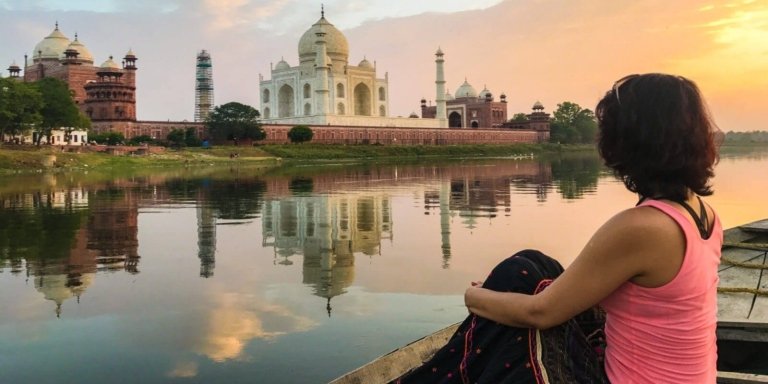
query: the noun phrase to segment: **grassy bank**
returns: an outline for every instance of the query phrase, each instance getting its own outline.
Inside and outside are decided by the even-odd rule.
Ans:
[[[398,146],[362,145],[326,145],[306,143],[305,144],[248,146],[217,146],[207,149],[197,148],[169,149],[160,154],[134,155],[114,155],[105,153],[87,152],[77,153],[60,151],[57,147],[11,146],[0,146],[0,174],[19,173],[34,171],[100,170],[123,171],[137,169],[203,165],[252,164],[277,163],[282,160],[303,162],[344,161],[364,161],[411,162],[426,158],[443,158],[447,159],[468,158],[530,156],[544,156],[565,152],[593,151],[594,147],[589,145],[529,144],[499,145]]]
[[[399,159],[408,160],[430,157],[443,157],[450,158],[526,156],[567,151],[594,150],[594,146],[568,146],[548,143],[542,144],[486,145],[456,145],[434,146],[391,146],[369,145],[327,145],[304,143],[305,144],[281,145],[267,145],[259,147],[264,151],[274,156],[287,160],[337,160],[350,159],[354,160],[379,159],[395,160]]]
[[[63,152],[54,147],[14,146],[0,146],[0,174],[46,171],[97,170],[126,171],[134,169],[142,169],[186,166],[240,164],[275,162],[274,157],[258,148],[246,147],[223,147],[211,149],[190,149],[174,150],[170,149],[161,154],[150,154],[138,156],[132,155],[114,155],[105,153],[89,152],[78,153],[70,152]],[[230,154],[237,154],[237,158],[231,158]]]

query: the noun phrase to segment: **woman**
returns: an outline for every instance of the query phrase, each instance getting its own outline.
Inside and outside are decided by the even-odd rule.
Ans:
[[[559,331],[555,333],[584,345],[593,345],[589,331],[577,318],[598,305],[605,311],[605,374],[611,383],[714,383],[716,376],[716,298],[722,231],[716,212],[699,197],[713,194],[709,183],[717,157],[715,139],[717,129],[710,118],[697,86],[683,77],[660,74],[630,75],[617,81],[599,102],[596,109],[599,131],[598,149],[604,161],[640,199],[637,206],[620,212],[600,227],[570,266],[555,279],[547,271],[534,277],[546,282],[529,291],[474,282],[465,292],[465,303],[472,315],[460,328],[452,342],[458,344],[463,334],[465,347],[481,337],[469,319],[502,325],[511,330],[529,329],[547,332],[565,327],[579,332]],[[527,379],[505,379],[497,373],[485,380],[483,371],[497,369],[500,363],[484,361],[480,370],[471,368],[465,351],[457,367],[435,382],[451,382],[445,376],[462,376],[457,382],[546,382],[563,369],[572,371],[567,381],[582,382],[602,379],[583,375],[584,359],[600,359],[581,348],[575,357],[567,349],[575,343],[565,340],[561,355],[548,366],[540,357],[549,347],[541,333],[529,332],[527,366],[532,372]],[[530,276],[530,260],[516,262],[527,255],[518,255],[501,263],[509,273]],[[491,275],[495,285],[498,275],[495,270]],[[573,368],[574,357],[580,365]]]

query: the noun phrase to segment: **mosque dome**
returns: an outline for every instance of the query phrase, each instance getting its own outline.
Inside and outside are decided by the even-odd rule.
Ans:
[[[365,58],[358,64],[358,67],[363,68],[369,69],[373,69],[373,65]]]
[[[77,34],[75,36],[75,40],[70,43],[67,49],[72,49],[78,52],[77,58],[84,61],[93,63],[93,56],[86,46],[81,43],[78,39]],[[66,57],[62,52],[61,58]]]
[[[111,71],[120,69],[119,64],[115,63],[112,56],[110,56],[109,59],[104,62],[100,65],[100,69],[105,70],[109,70]]]
[[[477,98],[477,92],[473,86],[468,83],[465,78],[465,82],[456,90],[455,94],[455,98]]]
[[[126,53],[125,58],[137,58],[132,50],[133,49],[128,49],[130,50]],[[211,56],[206,52],[204,50],[204,54],[208,55],[209,58]]]
[[[300,61],[302,62],[314,60],[316,53],[316,43],[318,39],[317,33],[325,33],[324,39],[326,43],[327,55],[336,60],[340,60],[346,62],[348,61],[349,49],[348,42],[344,34],[322,16],[322,17],[305,32],[300,39],[298,47]]]
[[[533,106],[532,109],[535,110],[543,110],[544,108],[543,104],[539,101],[536,101]]]
[[[446,91],[445,96],[445,100],[447,101],[454,100],[454,96],[448,91]]]
[[[287,70],[290,69],[290,65],[283,59],[281,57],[281,59],[275,66],[274,70],[277,71]]]
[[[492,98],[492,93],[486,88],[488,87],[484,87],[484,89],[480,92],[479,97],[484,99],[487,98]]]
[[[53,31],[35,46],[33,53],[33,60],[46,59],[59,59],[70,44],[71,43],[69,39],[58,30],[58,23]]]

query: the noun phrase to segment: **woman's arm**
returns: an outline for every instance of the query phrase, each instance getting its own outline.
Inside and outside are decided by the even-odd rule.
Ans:
[[[492,291],[474,285],[465,291],[465,303],[470,311],[480,316],[509,326],[545,329],[557,325],[595,305],[627,281],[662,285],[673,278],[681,266],[685,248],[684,235],[673,220],[654,208],[642,207],[621,212],[603,225],[593,236],[572,264],[548,288],[536,295]]]

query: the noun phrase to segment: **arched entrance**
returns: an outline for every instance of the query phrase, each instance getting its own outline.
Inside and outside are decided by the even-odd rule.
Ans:
[[[471,123],[471,127],[474,128],[478,128],[479,126],[478,121],[474,120]]]
[[[354,92],[354,115],[371,116],[371,90],[366,84],[360,83],[355,87]]]
[[[448,117],[449,127],[450,128],[461,128],[462,126],[462,116],[458,112],[454,111],[453,112],[452,111]]]
[[[294,106],[294,92],[293,88],[286,84],[281,87],[278,93],[278,117],[290,117],[294,116],[295,107]]]

